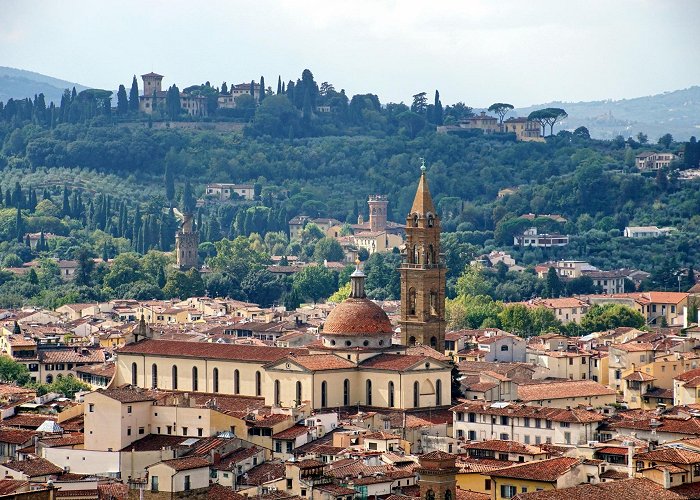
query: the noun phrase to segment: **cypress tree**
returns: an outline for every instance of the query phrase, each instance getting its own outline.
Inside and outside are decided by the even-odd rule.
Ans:
[[[277,95],[281,94],[283,93],[282,86],[281,75],[279,75],[278,78],[277,91]]]
[[[22,190],[19,182],[16,181],[14,191],[12,197],[12,201],[14,206],[20,208],[24,208],[25,205]]]
[[[18,243],[22,243],[24,238],[24,226],[20,207],[18,206],[16,209],[16,237]]]
[[[43,200],[47,200],[51,201],[51,197],[49,192],[48,189],[44,188],[42,198]]]
[[[129,110],[134,113],[138,112],[139,108],[139,97],[137,80],[134,74],[131,87],[129,95]]]
[[[39,281],[38,276],[35,269],[31,268],[28,274],[28,282],[34,285],[38,285]]]
[[[21,335],[21,333],[22,333],[19,325],[17,321],[14,321],[13,330],[13,335]]]
[[[165,167],[164,178],[166,199],[170,202],[175,198],[175,190],[174,179],[170,162],[166,162]]]
[[[129,104],[126,91],[124,85],[120,84],[118,89],[117,96],[117,115],[122,116],[126,115],[129,110]]]
[[[254,80],[251,80],[249,92],[250,92],[251,97],[255,98],[255,93],[254,95],[255,88],[255,84]]]
[[[181,207],[182,207],[182,212],[190,214],[194,213],[196,206],[196,201],[193,195],[191,186],[188,178],[185,183],[183,191]]]
[[[441,103],[439,93],[436,89],[434,99],[433,120],[436,125],[442,125],[443,121],[443,108]]]
[[[165,285],[166,283],[166,279],[165,272],[163,266],[159,266],[157,273],[156,282],[157,286],[162,289]]]
[[[5,193],[5,201],[4,203],[6,207],[10,207],[13,206],[11,192],[9,188],[8,187]]]
[[[107,262],[109,258],[107,242],[105,240],[105,243],[103,245],[102,254],[102,258],[103,262]]]
[[[64,216],[69,216],[71,213],[70,208],[69,197],[69,193],[68,189],[66,185],[64,185],[63,194],[63,198],[62,211]]]
[[[262,75],[260,78],[259,103],[260,102],[261,104],[265,97],[265,89],[264,78]]]
[[[37,251],[40,251],[39,252],[48,250],[47,245],[45,238],[45,236],[42,229],[37,246]]]
[[[28,206],[29,210],[33,213],[34,212],[37,205],[37,200],[36,191],[32,188],[30,188],[29,193],[29,202]]]

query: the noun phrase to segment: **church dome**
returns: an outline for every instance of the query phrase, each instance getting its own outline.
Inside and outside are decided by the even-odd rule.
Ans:
[[[330,312],[325,322],[323,329],[323,335],[340,335],[344,336],[359,335],[392,335],[392,325],[387,315],[382,308],[370,300],[365,298],[356,298],[350,297]]]

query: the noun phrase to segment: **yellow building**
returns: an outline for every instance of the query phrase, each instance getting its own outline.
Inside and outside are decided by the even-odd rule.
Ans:
[[[597,466],[586,466],[580,458],[561,457],[547,460],[528,462],[484,473],[491,480],[490,489],[492,500],[506,500],[522,493],[559,489],[577,485],[587,480],[587,476],[593,472],[597,473]]]

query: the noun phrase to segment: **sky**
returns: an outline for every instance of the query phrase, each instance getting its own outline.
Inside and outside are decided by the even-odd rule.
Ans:
[[[700,28],[700,0],[443,0],[421,1],[361,0],[341,1],[207,0],[59,0],[0,0],[0,65],[33,71],[96,88],[115,89],[121,83],[128,87],[133,76],[153,71],[165,76],[163,84],[184,87],[209,81],[214,85],[249,82],[263,75],[267,86],[276,87],[279,74],[284,81],[299,78],[305,67],[311,70],[317,82],[329,82],[350,95],[372,92],[383,102],[411,102],[413,93],[439,91],[444,105],[461,101],[472,107],[483,107],[495,102],[509,102],[517,107],[556,101],[571,102],[638,97],[700,85]]]

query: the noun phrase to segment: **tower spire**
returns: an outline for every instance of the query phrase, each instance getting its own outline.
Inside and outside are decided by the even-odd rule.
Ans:
[[[421,174],[418,186],[411,210],[411,214],[417,214],[421,216],[429,212],[435,215],[435,211],[426,176],[426,168],[424,159],[421,158],[422,163],[420,168]]]

